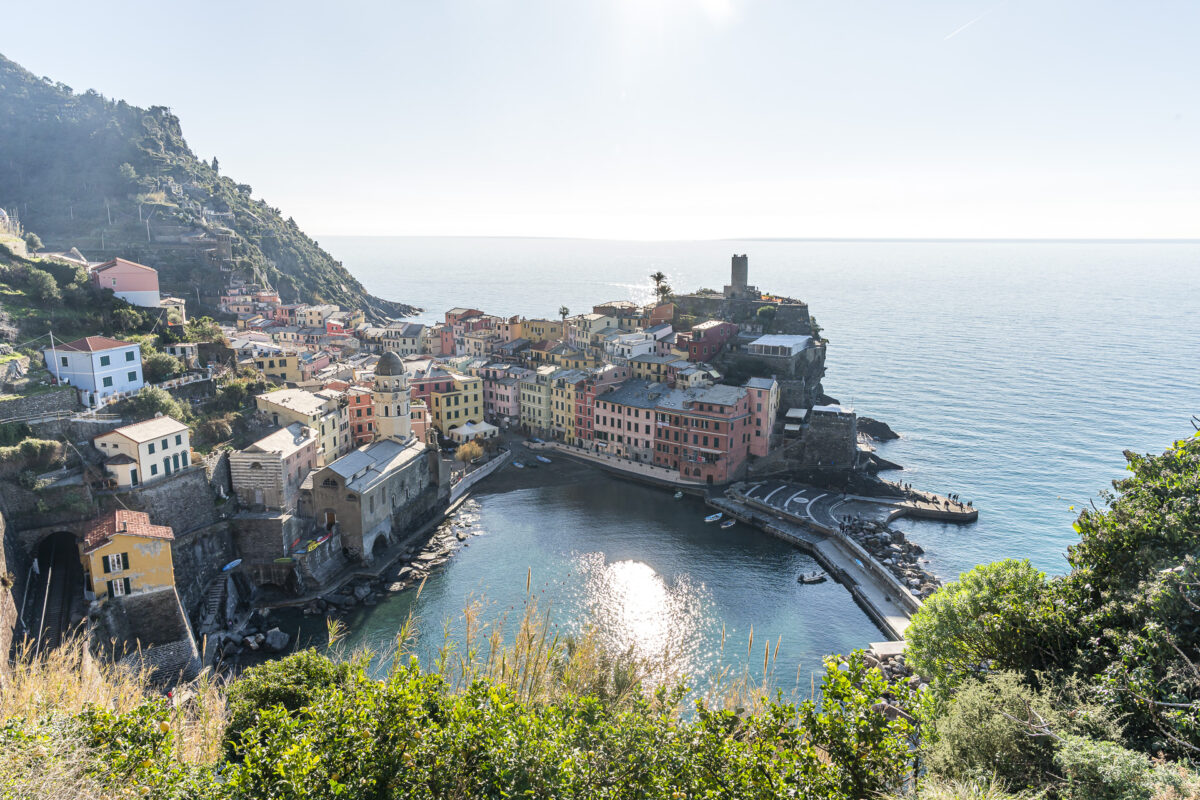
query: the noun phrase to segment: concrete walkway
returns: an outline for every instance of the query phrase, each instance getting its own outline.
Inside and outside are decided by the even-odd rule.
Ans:
[[[729,497],[710,498],[708,504],[744,522],[791,543],[811,554],[831,576],[847,587],[855,599],[887,637],[892,640],[902,640],[911,618],[912,610],[920,607],[920,601],[909,593],[901,594],[899,585],[893,586],[876,572],[883,568],[863,560],[864,553],[854,553],[836,536],[831,536],[752,507]]]
[[[524,446],[532,451],[554,450],[562,454],[618,473],[622,473],[640,479],[648,479],[657,483],[695,491],[701,493],[707,488],[707,484],[681,480],[677,471],[647,463],[635,462],[628,459],[605,454],[558,442],[547,441],[540,443],[525,442]]]

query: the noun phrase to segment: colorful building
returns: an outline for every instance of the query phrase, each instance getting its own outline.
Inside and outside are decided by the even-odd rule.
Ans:
[[[93,438],[93,444],[104,457],[105,468],[118,489],[125,490],[151,483],[188,467],[191,463],[190,432],[188,426],[172,418],[164,416],[117,428]]]
[[[274,424],[283,427],[297,422],[317,431],[318,440],[317,463],[320,466],[332,461],[350,449],[351,441],[344,411],[346,402],[338,393],[324,390],[319,394],[300,389],[281,389],[256,396],[256,405],[259,411],[268,416]]]
[[[85,589],[88,599],[100,600],[160,590],[175,590],[172,553],[173,530],[167,526],[152,525],[147,513],[120,509],[110,511],[91,521],[86,528],[81,548],[81,560],[85,575]]]
[[[483,389],[482,378],[454,373],[450,373],[449,387],[443,390],[437,390],[430,392],[428,404],[432,423],[443,435],[449,435],[450,429],[469,422],[484,422]]]
[[[666,385],[632,378],[611,391],[597,396],[594,402],[594,436],[596,448],[612,455],[640,462],[654,461],[655,430],[655,411],[660,398],[671,391]]]
[[[769,455],[772,433],[780,402],[780,386],[774,378],[762,378],[756,377],[748,380],[745,385],[749,395],[749,399],[753,433],[750,443],[750,454],[759,457]]]
[[[726,483],[738,477],[747,457],[754,427],[750,409],[748,389],[717,384],[712,387],[671,391],[657,398],[655,414],[654,464],[677,470],[680,478],[705,483]]]
[[[243,504],[290,512],[295,512],[301,485],[305,478],[317,465],[317,431],[298,423],[294,423],[260,439],[245,449],[231,453],[229,459],[232,488]]]
[[[711,361],[724,347],[727,342],[737,334],[738,327],[735,323],[717,320],[709,320],[693,327],[687,340],[688,354],[687,358],[691,361]]]
[[[155,309],[160,308],[160,294],[158,273],[154,268],[120,258],[116,258],[91,269],[91,279],[93,284],[102,289],[111,289],[116,296],[133,305]]]
[[[88,406],[98,405],[116,396],[135,393],[145,385],[142,370],[140,345],[100,336],[92,336],[42,349],[48,371],[60,383],[69,384],[78,390],[81,403]]]

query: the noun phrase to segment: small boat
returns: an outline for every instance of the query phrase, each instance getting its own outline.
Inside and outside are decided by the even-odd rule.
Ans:
[[[511,463],[515,468],[520,469],[524,469],[525,465],[521,462],[519,461],[515,461]]]
[[[723,529],[727,529],[732,527],[736,524],[737,520],[732,518],[724,520],[719,526]]]
[[[551,463],[551,459],[540,454],[536,456],[536,460],[542,463],[546,463],[547,464]]]
[[[544,442],[540,438],[532,437],[526,441],[530,443],[535,444],[543,444]]]
[[[674,494],[674,499],[678,500],[683,498],[684,497],[684,493],[681,489],[680,491],[676,491]]]
[[[718,513],[707,516],[703,519],[707,523],[711,523],[719,521],[723,517],[723,513]]]
[[[821,583],[827,580],[827,576],[824,572],[818,571],[815,571],[801,574],[798,578],[798,582],[805,584],[816,584]]]
[[[242,559],[238,558],[224,565],[221,570],[223,572],[227,572],[232,570],[239,566],[242,562]]]

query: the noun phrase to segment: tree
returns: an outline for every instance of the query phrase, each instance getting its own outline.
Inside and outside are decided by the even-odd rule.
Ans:
[[[49,273],[39,269],[30,268],[27,278],[27,284],[30,296],[38,303],[47,304],[61,300],[61,294],[57,283]]]
[[[483,455],[483,449],[477,441],[469,441],[459,446],[456,451],[455,458],[459,461],[465,463],[475,460]]]
[[[27,249],[31,252],[35,252],[43,247],[43,242],[37,234],[32,232],[25,233],[24,239]]]
[[[113,311],[113,326],[119,331],[123,332],[135,330],[141,325],[142,319],[141,314],[131,308],[118,308]]]
[[[184,337],[187,342],[215,342],[222,343],[226,340],[220,328],[219,324],[210,317],[206,316],[190,320],[186,323]]]
[[[125,401],[126,411],[130,417],[138,421],[148,419],[160,414],[182,421],[186,420],[189,415],[177,401],[165,390],[155,387],[143,387],[136,395]]]
[[[570,314],[570,309],[564,305],[559,308],[558,312],[565,326],[566,317]]]
[[[143,357],[143,373],[147,382],[158,383],[166,380],[182,371],[182,364],[178,359],[165,353],[153,352]]]
[[[657,271],[649,276],[654,284],[654,293],[659,302],[661,302],[672,293],[672,289],[666,282],[667,275],[661,271]]]
[[[216,156],[214,156],[211,163],[211,167],[214,173],[219,173],[219,164],[218,160]]]
[[[909,661],[918,672],[950,687],[973,675],[996,669],[1008,669],[1028,674],[1054,665],[1065,649],[1069,624],[1065,613],[1044,573],[1032,567],[1028,560],[1007,560],[978,566],[934,593],[916,614],[906,632]]]

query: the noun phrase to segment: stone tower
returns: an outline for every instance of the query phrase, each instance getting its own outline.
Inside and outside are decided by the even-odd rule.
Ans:
[[[399,356],[394,351],[387,351],[380,359],[376,366],[373,395],[375,424],[377,439],[393,439],[397,441],[407,441],[411,436],[410,390],[405,367]]]
[[[728,298],[735,299],[744,298],[750,294],[750,288],[748,284],[748,258],[746,254],[738,255],[734,254],[732,258],[731,267],[731,284],[724,287],[724,295]]]

